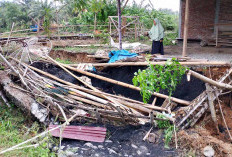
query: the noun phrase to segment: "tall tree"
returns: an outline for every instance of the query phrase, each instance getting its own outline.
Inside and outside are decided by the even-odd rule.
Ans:
[[[78,13],[84,11],[82,10],[86,9],[86,7],[88,3],[89,0],[71,0],[72,3],[71,3],[73,6],[73,11],[72,9],[73,13],[78,14]],[[68,0],[66,0],[68,2],[69,4]]]
[[[92,0],[91,3],[91,11],[94,12],[94,33],[96,30],[97,17],[97,13],[101,11],[104,7],[104,4],[102,0]]]
[[[44,21],[45,15],[47,15],[49,10],[50,13],[48,14],[52,14],[50,15],[54,14],[51,12],[54,12],[54,6],[51,4],[53,4],[52,2],[48,2],[48,0],[42,0],[38,1],[35,1],[34,4],[33,2],[29,11],[29,15],[34,18],[36,18],[42,21]]]
[[[121,4],[120,0],[118,0],[118,27],[119,41],[119,45],[120,51],[122,48],[122,39],[121,26]]]

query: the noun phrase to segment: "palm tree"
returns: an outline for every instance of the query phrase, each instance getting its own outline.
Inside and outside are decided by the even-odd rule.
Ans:
[[[31,18],[36,18],[40,20],[40,21],[44,21],[44,19],[45,15],[48,13],[48,9],[51,15],[52,15],[53,10],[54,12],[54,6],[53,8],[52,2],[48,2],[48,0],[41,0],[39,1],[34,1],[36,2],[32,3],[31,8],[29,11],[29,16],[33,17]]]
[[[73,5],[73,11],[72,9],[73,13],[77,14],[85,9],[88,3],[88,0],[72,0],[73,2],[72,1]]]

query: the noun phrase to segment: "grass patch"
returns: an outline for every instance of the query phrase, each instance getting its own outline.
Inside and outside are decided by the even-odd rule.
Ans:
[[[94,54],[98,49],[102,49],[101,48],[96,46],[90,45],[92,46],[84,47],[70,47],[58,48],[54,48],[54,50],[60,50],[69,51],[77,53],[81,52],[85,52],[90,54]]]
[[[74,63],[68,60],[63,60],[59,58],[56,58],[56,61],[64,64],[72,64]]]
[[[8,148],[20,143],[28,139],[33,137],[40,131],[44,130],[46,128],[41,127],[37,122],[31,123],[23,113],[13,105],[10,108],[3,104],[3,103],[0,99],[0,151],[1,151]],[[52,142],[52,138],[48,136],[46,136],[39,140],[40,141],[44,141],[38,147],[34,148],[34,147],[17,150],[11,151],[4,154],[2,156],[6,157],[19,156],[32,157],[37,156],[41,156],[45,157],[50,156],[55,156],[55,153],[50,152],[48,148],[48,142]],[[28,144],[35,144],[39,141]]]

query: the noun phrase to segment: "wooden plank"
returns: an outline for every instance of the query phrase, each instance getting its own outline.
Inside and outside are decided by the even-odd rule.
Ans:
[[[96,127],[82,126],[74,126],[71,125],[66,127],[68,129],[84,130],[89,130],[94,131],[92,130],[97,131],[106,131],[107,129],[103,127]],[[57,127],[57,125],[49,125],[49,127]]]

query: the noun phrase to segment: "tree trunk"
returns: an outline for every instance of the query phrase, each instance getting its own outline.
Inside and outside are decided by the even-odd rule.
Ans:
[[[39,36],[40,28],[40,20],[38,18],[37,26],[38,24],[37,29],[37,36]]]
[[[122,47],[122,40],[121,27],[121,4],[120,0],[118,0],[118,27],[119,41],[119,48],[121,51]]]
[[[96,33],[96,27],[97,15],[96,17],[97,13],[95,12],[94,25],[94,33]]]
[[[58,40],[60,40],[60,34],[58,20],[58,11],[57,4],[56,7],[56,18],[57,28]],[[57,0],[55,3],[56,4]]]

